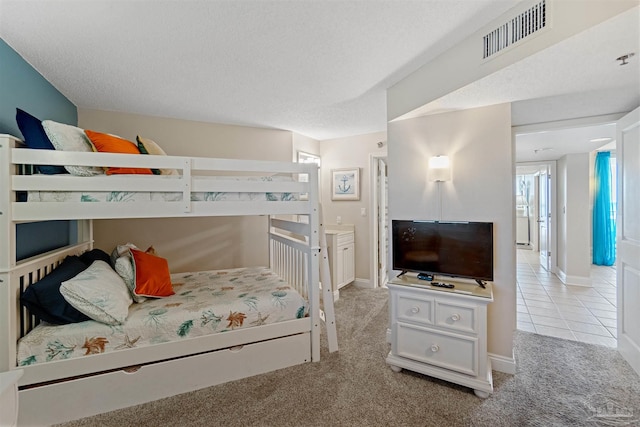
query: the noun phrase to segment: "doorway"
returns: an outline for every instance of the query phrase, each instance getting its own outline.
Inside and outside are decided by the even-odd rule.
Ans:
[[[388,226],[388,192],[387,161],[386,154],[370,154],[371,188],[370,226],[371,244],[371,268],[370,270],[371,284],[374,288],[386,286],[388,279],[389,251]]]
[[[537,242],[536,223],[534,215],[536,211],[536,187],[537,173],[531,174],[526,174],[518,173],[516,176],[516,240],[517,248],[531,250],[536,248],[535,242]]]
[[[618,194],[617,203],[617,279],[618,291],[617,302],[619,351],[636,372],[640,374],[640,315],[638,309],[640,302],[640,225],[638,219],[640,215],[640,178],[640,120],[640,107],[636,109],[618,121],[617,136],[617,167],[618,183],[617,190]]]
[[[516,164],[516,241],[518,249],[532,251],[527,257],[531,259],[537,257],[537,263],[546,271],[555,274],[557,266],[556,257],[557,253],[556,200],[556,162],[551,160],[546,162],[525,162]]]
[[[535,223],[531,230],[530,249],[525,250],[525,245],[517,245],[517,329],[567,339],[608,346],[613,348],[617,347],[616,300],[616,268],[590,265],[591,286],[578,286],[564,283],[560,278],[561,274],[558,264],[558,257],[568,256],[566,251],[569,244],[566,235],[559,235],[558,221],[568,221],[567,215],[576,215],[575,209],[570,212],[564,210],[567,205],[567,194],[573,190],[572,181],[565,177],[558,177],[558,173],[567,173],[567,167],[560,165],[566,158],[562,154],[557,161],[541,162],[522,162],[516,164],[516,202],[519,194],[520,183],[533,181],[534,195],[527,200]],[[582,215],[591,219],[591,207],[586,203]],[[569,133],[563,133],[563,142],[568,140]],[[546,138],[554,131],[546,131]],[[516,227],[518,219],[518,210],[516,210]],[[561,245],[557,239],[565,239]],[[561,228],[566,231],[567,223]],[[585,181],[591,178],[585,175]],[[550,145],[548,138],[545,143]]]

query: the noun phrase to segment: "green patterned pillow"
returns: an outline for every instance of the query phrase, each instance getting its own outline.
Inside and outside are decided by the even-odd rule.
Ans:
[[[92,263],[90,267],[69,280],[62,282],[60,291],[66,301],[79,311],[96,321],[110,325],[122,324],[128,316],[128,308],[133,302],[126,285],[120,276],[105,261],[97,260]]]
[[[137,145],[139,150],[141,154],[148,155],[150,154],[144,145],[140,142],[139,141],[139,136],[138,139],[138,143]],[[154,175],[160,175],[161,173],[160,169],[154,169],[152,168],[151,170]]]
[[[136,138],[137,144],[139,150],[142,154],[159,155],[165,156],[167,155],[161,147],[157,143],[150,139],[142,137],[138,135]],[[160,175],[179,175],[179,172],[175,169],[160,169]]]

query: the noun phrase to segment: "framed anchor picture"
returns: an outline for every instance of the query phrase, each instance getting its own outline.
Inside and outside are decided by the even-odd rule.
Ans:
[[[359,185],[359,168],[351,168],[347,169],[332,169],[332,200],[360,200]]]

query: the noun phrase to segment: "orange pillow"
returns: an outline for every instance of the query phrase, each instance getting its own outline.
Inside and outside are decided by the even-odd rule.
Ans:
[[[90,130],[85,130],[86,134],[98,152],[120,153],[129,154],[140,154],[140,152],[135,144],[129,141],[116,136],[92,131]],[[107,175],[116,174],[153,174],[149,168],[109,167],[107,171]]]
[[[135,268],[135,287],[134,292],[136,296],[155,297],[167,297],[175,294],[172,287],[169,269],[166,259],[140,251],[141,250],[131,249]]]

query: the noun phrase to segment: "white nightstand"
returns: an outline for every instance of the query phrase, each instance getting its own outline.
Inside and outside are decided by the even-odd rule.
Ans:
[[[485,398],[493,391],[491,364],[487,352],[487,306],[493,300],[491,283],[487,283],[485,290],[476,284],[437,279],[442,282],[454,284],[454,289],[449,289],[430,286],[429,282],[417,279],[414,275],[406,274],[388,283],[390,295],[390,334],[391,350],[386,360],[393,370],[398,372],[403,368],[472,388],[477,396]]]

